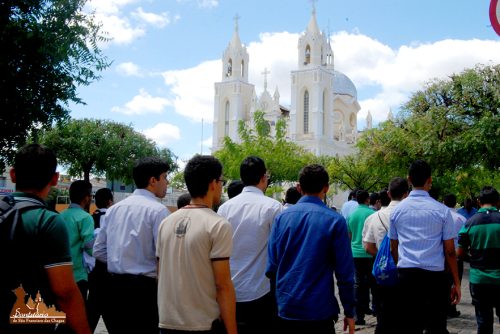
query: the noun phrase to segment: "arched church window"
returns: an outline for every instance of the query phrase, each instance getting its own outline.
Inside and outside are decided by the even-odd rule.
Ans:
[[[226,101],[225,108],[225,114],[224,118],[225,122],[225,128],[224,132],[225,136],[229,136],[229,119],[230,109],[230,105],[229,101]]]
[[[232,59],[229,59],[227,66],[227,69],[226,76],[229,77],[232,75]]]
[[[322,135],[325,135],[325,124],[326,124],[328,119],[327,116],[328,115],[327,108],[326,104],[327,90],[324,90],[322,100],[323,119],[322,126]]]
[[[305,51],[305,60],[304,64],[309,64],[311,60],[311,49],[309,45],[307,45]]]
[[[309,94],[307,90],[304,93],[304,123],[303,121],[304,129],[304,134],[310,133],[309,132]]]
[[[241,63],[241,75],[243,78],[245,74],[244,73],[244,60],[242,60]]]

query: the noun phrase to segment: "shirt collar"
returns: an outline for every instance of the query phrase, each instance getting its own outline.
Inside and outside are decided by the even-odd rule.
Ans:
[[[412,190],[409,196],[414,197],[430,197],[429,193],[427,191],[423,190]]]
[[[387,208],[396,206],[397,205],[402,201],[396,200],[391,200],[391,201],[387,207]]]
[[[311,203],[318,204],[323,206],[327,206],[325,204],[319,197],[315,196],[311,196],[303,195],[298,202],[299,203]]]
[[[492,206],[490,207],[486,207],[480,208],[477,212],[477,213],[481,213],[493,211],[494,212],[499,210],[496,207]]]
[[[135,189],[133,193],[133,195],[138,195],[152,198],[156,200],[158,199],[155,194],[150,191],[146,189]]]
[[[260,189],[254,186],[245,186],[242,191],[243,192],[249,192],[264,195],[263,191]]]
[[[16,197],[23,197],[27,198],[34,199],[41,202],[42,204],[46,204],[46,202],[41,198],[35,195],[30,193],[20,192],[15,192],[11,194],[13,195],[11,196]]]
[[[80,205],[79,205],[75,203],[70,203],[69,207],[67,208],[79,209],[83,210]]]

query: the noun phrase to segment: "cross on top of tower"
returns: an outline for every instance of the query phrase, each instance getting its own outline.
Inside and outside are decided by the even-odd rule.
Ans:
[[[264,70],[264,72],[260,73],[264,75],[264,90],[267,90],[267,75],[270,74],[270,71],[268,71],[267,66]]]
[[[238,29],[238,20],[242,17],[237,14],[235,14],[234,19],[233,17],[235,30],[237,33]]]
[[[316,12],[316,2],[319,0],[309,0],[310,4],[311,2],[312,9],[312,13],[315,14]]]

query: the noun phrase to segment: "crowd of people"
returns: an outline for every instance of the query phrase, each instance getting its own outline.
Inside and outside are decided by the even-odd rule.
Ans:
[[[460,302],[463,261],[470,261],[470,287],[479,333],[493,333],[494,309],[500,319],[500,236],[499,192],[491,186],[483,187],[477,201],[479,209],[474,208],[474,199],[466,200],[463,208],[455,212],[457,200],[453,194],[444,195],[442,203],[432,196],[431,166],[419,159],[409,166],[407,178],[395,177],[383,191],[371,193],[362,189],[353,189],[339,213],[325,204],[330,182],[326,168],[317,164],[304,166],[298,176],[298,184],[288,189],[283,203],[264,195],[270,181],[270,173],[261,157],[249,156],[240,163],[240,179],[231,183],[227,189],[229,199],[222,204],[225,182],[222,165],[214,156],[196,155],[185,165],[184,178],[188,193],[178,198],[178,210],[172,213],[157,199],[166,196],[170,166],[163,160],[153,157],[139,159],[133,169],[133,178],[137,189],[124,200],[114,204],[112,192],[104,187],[95,193],[96,210],[91,216],[92,185],[79,179],[69,186],[71,205],[59,214],[43,206],[51,187],[58,183],[57,160],[51,149],[33,143],[19,150],[10,173],[16,185],[15,202],[34,201],[40,206],[21,213],[22,219],[14,234],[13,254],[20,254],[23,265],[5,269],[1,279],[0,333],[93,333],[101,316],[109,333],[260,333],[333,333],[343,309],[343,330],[353,334],[357,325],[364,325],[366,314],[377,316],[376,333],[447,333],[447,317],[460,315],[454,306]],[[64,325],[39,324],[10,324],[15,297],[8,294],[20,284],[29,296],[40,293],[47,304],[54,305],[67,315]],[[397,282],[389,285],[376,281],[372,273],[375,258],[385,238],[390,238],[390,254],[397,265]]]

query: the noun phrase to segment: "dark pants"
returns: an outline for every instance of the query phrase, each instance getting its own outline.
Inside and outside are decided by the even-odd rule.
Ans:
[[[372,290],[375,285],[375,281],[372,273],[374,258],[354,258],[355,272],[355,287],[356,309],[356,314],[357,320],[364,320],[365,314],[371,314],[370,309],[370,290]]]
[[[472,299],[472,303],[475,308],[475,312],[478,329],[478,334],[493,334],[493,326],[494,318],[493,309],[495,309],[497,316],[500,322],[500,285],[486,284],[476,284],[470,283],[470,291]]]
[[[108,292],[108,285],[109,275],[106,264],[96,259],[96,265],[90,274],[89,272],[89,289],[86,306],[87,312],[87,316],[92,333],[97,326],[97,325],[101,316],[107,329],[109,321],[106,307]]]
[[[375,334],[395,334],[400,332],[398,323],[400,320],[400,305],[398,304],[399,292],[399,285],[393,286],[385,286],[377,285],[377,289],[379,293],[379,304],[377,314],[377,324],[375,330]]]
[[[247,302],[236,302],[236,316],[238,327],[238,334],[255,333],[265,333],[276,327],[277,319],[277,308],[274,296],[271,292],[258,299]]]
[[[84,301],[85,303],[87,299],[88,287],[88,281],[86,280],[81,280],[77,282],[77,285],[79,289],[81,294]]]
[[[449,303],[450,293],[448,282],[448,274],[444,271],[437,272],[413,268],[399,268],[398,272],[400,283],[400,289],[398,301],[401,312],[401,321],[399,327],[399,332],[410,334],[421,334],[425,328],[429,334],[447,334],[447,311]]]
[[[157,296],[157,284],[156,279],[140,275],[131,275],[111,274],[109,278],[109,285],[108,294],[109,302],[108,306],[109,322],[108,330],[110,334],[133,333],[145,333],[158,334],[159,331],[158,326],[159,321],[158,317]]]
[[[192,334],[194,333],[199,334],[203,333],[210,334],[225,334],[227,333],[224,326],[223,322],[221,320],[217,319],[212,323],[212,327],[210,330],[204,331],[190,331],[176,330],[160,328],[160,334]]]
[[[278,324],[278,334],[303,334],[307,333],[322,334],[335,334],[335,328],[334,326],[337,319],[320,320],[314,321],[292,320],[286,320],[279,317]]]

